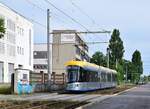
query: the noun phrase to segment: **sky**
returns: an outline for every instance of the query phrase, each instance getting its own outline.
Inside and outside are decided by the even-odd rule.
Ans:
[[[93,31],[108,30],[112,31],[115,28],[119,29],[121,39],[123,40],[125,49],[124,58],[128,60],[131,60],[133,52],[136,50],[140,50],[142,58],[144,67],[144,74],[149,76],[150,70],[150,44],[149,46],[150,37],[149,33],[150,27],[150,21],[149,23],[150,16],[149,12],[150,8],[150,0],[48,0],[58,8],[62,10],[70,16],[85,26],[88,30]],[[46,11],[49,7],[51,13],[50,14],[50,27],[51,31],[55,29],[74,29],[78,31],[87,31],[76,23],[55,9],[43,0],[0,0],[0,2],[5,4],[19,13],[31,20],[34,20],[33,25],[34,23],[34,43],[42,43],[46,42]],[[82,35],[84,40],[87,42],[102,41],[108,41],[110,38],[110,34],[90,34],[86,35]],[[102,51],[105,55],[108,44],[100,43],[102,44],[93,44],[95,45],[90,44],[89,48],[90,55],[97,51]]]

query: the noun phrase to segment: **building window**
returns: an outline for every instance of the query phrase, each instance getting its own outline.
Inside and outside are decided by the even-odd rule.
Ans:
[[[0,42],[0,54],[4,54],[5,52],[5,47],[4,43]]]
[[[47,51],[34,51],[34,59],[47,59]]]
[[[27,80],[28,78],[27,79],[27,74],[23,74],[23,80]]]
[[[7,31],[7,40],[11,43],[15,44],[16,40],[15,34],[9,31]]]
[[[22,48],[22,55],[24,55],[24,48]]]
[[[76,46],[76,55],[77,53],[80,57],[80,52],[81,52],[80,48]]]
[[[12,20],[8,19],[7,22],[7,28],[10,29],[10,30],[15,32],[15,24]]]
[[[34,69],[47,69],[48,68],[46,64],[35,64],[34,67]]]
[[[11,45],[8,44],[7,47],[7,55],[9,56],[13,56],[14,58],[15,54],[15,46]]]
[[[17,46],[17,53],[21,55],[24,55],[24,48]]]
[[[2,62],[0,62],[0,83],[3,83],[4,81],[4,63]]]
[[[24,36],[24,29],[18,26],[17,27],[17,34],[21,36]]]

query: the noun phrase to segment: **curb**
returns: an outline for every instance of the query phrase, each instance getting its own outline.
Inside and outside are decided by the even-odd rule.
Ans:
[[[130,88],[118,93],[112,95],[115,96],[116,96],[127,92],[133,89],[137,88],[137,86]]]
[[[130,88],[118,93],[111,95],[107,96],[106,94],[104,97],[105,98],[102,98],[98,101],[92,102],[82,106],[75,108],[76,109],[91,109],[92,106],[103,101],[104,100],[108,99],[113,97],[127,92],[133,89],[137,88],[137,86]]]

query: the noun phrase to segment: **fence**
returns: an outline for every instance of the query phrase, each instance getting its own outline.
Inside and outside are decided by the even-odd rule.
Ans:
[[[45,84],[48,82],[48,74],[43,72],[38,73],[32,72],[30,74],[30,83]],[[66,83],[66,75],[64,73],[60,74],[56,74],[54,71],[51,75],[51,84],[62,85]]]

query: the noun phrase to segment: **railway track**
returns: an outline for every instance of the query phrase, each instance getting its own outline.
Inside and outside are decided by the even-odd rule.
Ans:
[[[0,107],[0,109],[73,109],[79,106],[86,104],[86,102],[71,102],[65,101],[67,102],[63,101],[43,101],[45,102],[41,101],[43,102],[38,101],[27,103],[13,104],[12,102],[6,103],[7,105],[2,104],[4,105]]]
[[[0,102],[0,109],[73,109],[82,105],[84,105],[88,103],[92,102],[92,100],[100,96],[92,96],[82,95],[79,95],[75,96],[64,96],[54,97],[58,99],[56,100],[52,99],[55,101],[50,100],[46,99],[48,100],[35,101],[37,100],[33,101],[31,100],[25,101],[27,100],[23,101],[10,101]],[[80,99],[80,101],[76,101],[76,100]],[[63,99],[64,97],[65,99],[65,100]],[[73,99],[74,101],[72,101]]]

